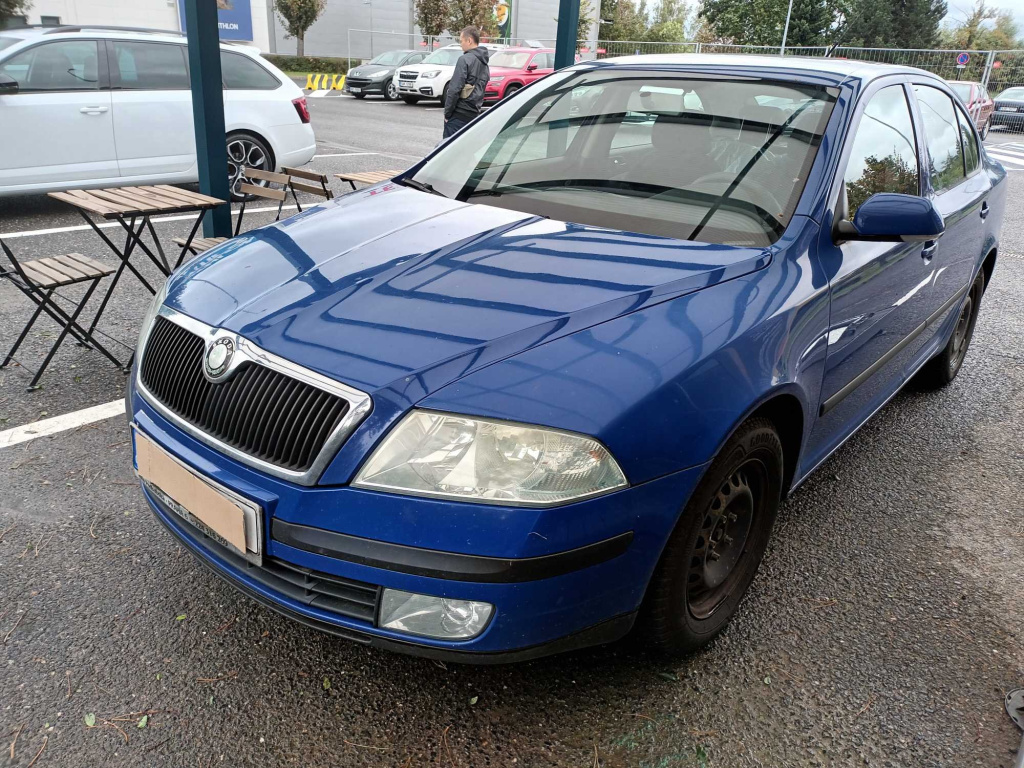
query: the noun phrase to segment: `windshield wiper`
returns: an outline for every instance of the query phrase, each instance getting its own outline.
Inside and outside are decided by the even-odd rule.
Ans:
[[[407,178],[399,181],[400,184],[421,191],[447,198],[447,196],[436,190],[430,183],[421,182],[411,178]]]

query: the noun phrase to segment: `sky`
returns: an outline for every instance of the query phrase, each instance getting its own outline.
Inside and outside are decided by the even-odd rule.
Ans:
[[[1001,10],[1007,10],[1012,12],[1020,28],[1024,33],[1024,0],[986,0],[986,5]],[[945,22],[949,23],[962,21],[970,12],[974,4],[973,0],[947,0],[948,10]]]

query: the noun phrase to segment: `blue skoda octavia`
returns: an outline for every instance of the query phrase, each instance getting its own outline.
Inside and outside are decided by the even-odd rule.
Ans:
[[[615,640],[634,629],[655,648],[676,652],[698,648],[724,628],[755,577],[781,501],[911,378],[926,388],[950,384],[962,365],[996,259],[1005,198],[1005,172],[987,154],[967,112],[941,79],[913,69],[822,59],[659,55],[583,63],[555,73],[490,110],[415,166],[395,178],[230,240],[190,262],[171,278],[144,321],[129,397],[137,473],[156,516],[196,558],[246,594],[299,622],[364,644],[432,657],[478,662],[519,660]]]

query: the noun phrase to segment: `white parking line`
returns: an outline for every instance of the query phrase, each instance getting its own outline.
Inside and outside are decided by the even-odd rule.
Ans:
[[[38,438],[51,435],[124,414],[125,401],[121,399],[111,402],[9,429],[0,433],[0,449],[12,446]]]
[[[87,225],[76,225],[71,226],[34,230],[0,233],[0,239],[9,239],[70,232],[85,231],[91,231],[91,227]],[[150,219],[154,224],[175,222],[179,221],[194,220],[194,215],[175,215]],[[247,209],[247,213],[276,212],[277,206],[251,208]],[[97,225],[102,229],[115,228],[122,226],[117,222],[110,222]],[[298,206],[292,205],[285,205],[282,210],[296,210]],[[239,211],[232,211],[232,215],[237,215]]]
[[[316,159],[342,157],[377,155],[382,154],[375,152],[346,152],[344,153],[321,154],[315,155],[313,159]]]

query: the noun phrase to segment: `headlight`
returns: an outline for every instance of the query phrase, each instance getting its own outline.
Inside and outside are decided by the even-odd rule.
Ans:
[[[380,79],[388,74],[388,70],[385,69],[376,71],[368,76],[372,79]]]
[[[610,454],[600,443],[591,438],[550,429],[493,420],[417,410],[407,415],[372,454],[353,482],[354,486],[410,494],[490,503],[529,506],[549,506],[601,494],[627,485],[624,474]]]
[[[140,327],[140,332],[135,357],[136,364],[141,364],[141,355],[144,343],[148,336],[156,319],[159,310],[167,296],[168,289],[168,285],[170,278],[168,278],[157,292],[147,310]]]
[[[422,78],[431,79],[436,78],[441,72],[440,70],[432,70],[421,73]]]
[[[506,78],[503,76],[498,76],[496,77],[491,77],[489,81],[489,82],[493,83],[497,83],[501,82]]]

